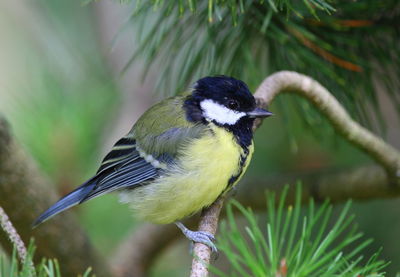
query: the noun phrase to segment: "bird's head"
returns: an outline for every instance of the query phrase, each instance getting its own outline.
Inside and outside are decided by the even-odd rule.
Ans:
[[[255,99],[244,82],[227,76],[215,76],[213,77],[206,77],[199,80],[194,84],[192,93],[185,102],[185,107],[188,119],[192,121],[199,121],[212,122],[217,125],[227,127],[236,125],[244,121],[251,124],[256,117],[267,117],[273,114],[269,111],[256,107]]]

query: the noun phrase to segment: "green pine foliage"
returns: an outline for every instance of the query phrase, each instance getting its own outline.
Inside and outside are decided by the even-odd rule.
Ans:
[[[222,226],[218,241],[218,247],[227,258],[231,267],[232,272],[222,272],[215,268],[211,268],[217,276],[241,276],[268,277],[285,276],[289,277],[332,276],[385,276],[383,268],[388,264],[378,259],[379,251],[369,259],[364,258],[360,253],[372,242],[371,238],[363,241],[362,234],[353,223],[354,215],[349,215],[350,201],[346,204],[339,215],[332,220],[332,206],[327,201],[317,207],[312,200],[306,209],[301,209],[301,188],[298,184],[295,204],[286,208],[285,204],[288,188],[287,186],[276,204],[274,193],[267,193],[267,211],[266,218],[259,218],[249,209],[245,208],[235,201],[231,201],[227,208],[227,219]],[[245,227],[241,228],[244,223],[238,224],[238,219],[233,215],[236,208],[245,219]]]
[[[152,1],[135,1],[132,5],[132,24],[137,31],[137,41],[138,47],[127,66],[138,58],[144,59],[148,70],[153,67],[158,73],[157,90],[169,95],[181,90],[200,77],[212,74],[222,74],[235,76],[246,81],[253,90],[267,75],[280,70],[294,70],[311,76],[326,86],[355,117],[366,124],[380,112],[368,113],[369,108],[378,109],[377,94],[374,87],[374,80],[378,80],[388,91],[393,102],[400,111],[400,97],[393,88],[398,87],[398,80],[396,76],[400,76],[400,63],[392,63],[400,54],[399,24],[395,24],[400,18],[400,3],[394,0],[384,1],[306,0],[302,1],[284,0],[241,0],[237,1],[219,0],[177,0],[173,1],[156,0]],[[308,103],[295,99],[293,103],[305,121],[314,127],[318,122],[315,118],[319,116]],[[278,98],[278,105],[285,106]]]
[[[3,277],[62,277],[60,267],[56,259],[43,259],[37,266],[36,264],[33,272],[31,265],[32,259],[34,252],[35,247],[32,241],[28,250],[28,257],[22,265],[18,260],[15,248],[12,255],[8,261],[5,256],[0,253],[0,276]],[[79,275],[83,277],[88,277],[93,276],[91,273],[91,268],[88,268],[83,275]]]
[[[326,201],[317,208],[311,199],[306,209],[302,209],[301,188],[300,183],[296,188],[296,198],[293,206],[286,206],[288,187],[287,185],[277,201],[274,193],[268,193],[266,199],[267,206],[266,219],[261,219],[250,210],[245,208],[235,200],[229,203],[227,209],[227,220],[222,223],[221,230],[217,243],[218,248],[226,257],[231,268],[231,272],[224,272],[212,266],[211,271],[218,276],[226,277],[231,276],[276,277],[310,277],[314,276],[323,277],[339,276],[344,277],[376,277],[385,276],[383,270],[387,263],[378,259],[380,251],[376,252],[371,258],[366,259],[360,254],[372,241],[371,239],[361,240],[362,234],[353,223],[354,215],[349,215],[350,201],[346,204],[338,216],[332,219],[332,206]],[[19,263],[15,248],[9,260],[0,255],[0,277],[62,277],[58,260],[48,260],[44,259],[32,269],[34,249],[33,240],[29,247],[27,257],[23,263]],[[242,223],[238,224],[238,220],[234,213],[235,209],[239,211],[245,219],[244,228]],[[82,276],[87,277],[93,276],[89,267]]]

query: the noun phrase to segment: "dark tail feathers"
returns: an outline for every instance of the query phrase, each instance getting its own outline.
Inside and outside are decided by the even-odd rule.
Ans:
[[[96,181],[90,180],[84,184],[68,194],[62,198],[47,210],[43,213],[35,220],[33,224],[33,228],[34,228],[45,221],[67,209],[78,204],[92,191],[96,184]]]

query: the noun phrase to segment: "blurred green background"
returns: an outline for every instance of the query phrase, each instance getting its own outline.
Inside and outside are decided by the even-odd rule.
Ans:
[[[125,134],[141,113],[176,87],[187,86],[195,80],[196,74],[180,79],[179,84],[167,85],[159,80],[165,69],[154,66],[146,71],[149,55],[138,56],[122,75],[122,72],[138,45],[135,34],[136,22],[131,22],[132,4],[115,1],[102,1],[90,3],[57,0],[17,1],[0,0],[0,111],[9,120],[17,138],[53,182],[60,194],[64,194],[80,184],[93,174],[103,156],[117,138]],[[304,172],[326,168],[341,169],[371,163],[370,159],[336,135],[323,118],[307,114],[311,120],[304,120],[301,107],[307,106],[306,102],[284,95],[271,109],[276,115],[266,121],[256,135],[256,152],[246,177],[289,172]],[[106,256],[140,223],[135,221],[127,206],[119,204],[116,195],[107,195],[67,212],[77,213],[94,244]],[[375,238],[370,254],[383,245],[382,258],[393,262],[388,268],[389,276],[400,270],[400,242],[397,237],[400,232],[399,216],[400,200],[377,200],[353,204],[356,220],[367,237]],[[188,271],[189,258],[186,254],[188,243],[183,241],[161,257],[153,271],[154,276],[179,276]],[[386,131],[381,133],[393,146],[400,147],[399,117],[384,88],[374,87]],[[246,76],[235,76],[249,82],[252,90],[256,89],[258,79],[246,80]],[[375,118],[370,127],[378,131],[382,129]],[[376,107],[367,105],[367,113],[375,114]],[[197,74],[213,74],[215,69],[208,71],[207,67]],[[291,69],[280,65],[268,70]],[[187,261],[177,260],[176,255],[187,257]],[[170,82],[174,82],[173,76],[168,76]],[[247,188],[239,186],[239,190]]]

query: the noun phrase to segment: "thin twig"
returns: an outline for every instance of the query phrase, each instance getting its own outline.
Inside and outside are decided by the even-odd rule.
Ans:
[[[25,264],[26,260],[27,259],[31,259],[28,257],[28,253],[25,245],[18,233],[9,219],[8,215],[6,213],[0,205],[0,225],[7,235],[7,236],[13,244],[18,254],[21,264]],[[34,266],[32,261],[31,260],[27,262],[30,264],[31,272],[35,272]]]
[[[193,251],[194,257],[192,261],[192,266],[191,270],[190,277],[203,277],[208,276],[208,266],[210,263],[212,253],[210,247],[207,246],[201,243],[195,243]],[[199,231],[205,231],[214,235],[215,235],[217,230],[218,224],[219,215],[221,211],[223,205],[224,197],[219,197],[211,206],[204,210],[201,216],[201,220],[199,226]]]

